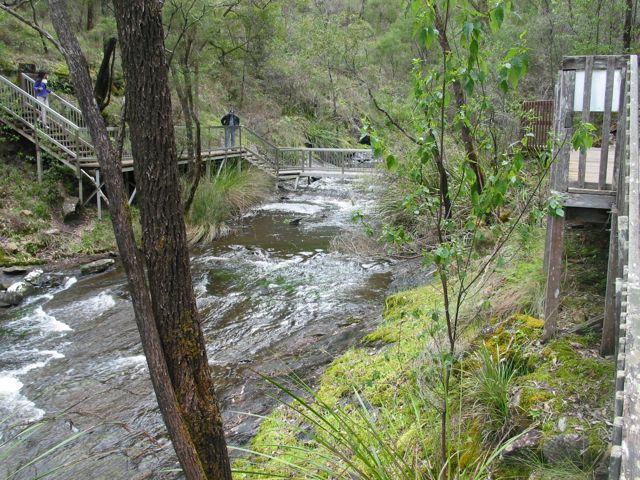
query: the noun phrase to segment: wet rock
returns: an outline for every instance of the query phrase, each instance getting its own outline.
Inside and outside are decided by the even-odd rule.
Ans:
[[[24,297],[20,292],[14,292],[4,291],[0,293],[0,308],[5,308],[19,305],[22,301]]]
[[[24,277],[23,281],[31,285],[36,286],[38,285],[39,280],[42,276],[43,274],[43,270],[41,269],[37,269],[30,272]]]
[[[81,275],[87,275],[99,273],[106,271],[108,268],[115,264],[115,260],[110,258],[106,258],[108,259],[103,259],[92,262],[81,266]]]
[[[549,438],[544,444],[542,449],[543,455],[546,461],[552,464],[565,463],[569,462],[579,466],[589,464],[591,460],[588,453],[589,445],[589,441],[587,437],[579,434],[561,434]]]
[[[289,221],[289,225],[298,226],[300,223],[302,219],[301,217],[297,218],[296,218]]]
[[[525,433],[504,449],[503,454],[505,456],[509,456],[517,454],[525,450],[535,450],[539,447],[543,437],[543,433],[539,430],[534,429]]]
[[[29,266],[10,266],[12,267],[7,267],[2,270],[4,274],[9,275],[22,275],[26,274],[29,270]]]

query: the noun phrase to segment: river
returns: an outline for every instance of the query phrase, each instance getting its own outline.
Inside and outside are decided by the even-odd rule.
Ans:
[[[199,309],[202,315],[210,365],[223,408],[226,433],[230,444],[245,444],[257,430],[257,418],[239,412],[266,414],[274,407],[268,384],[258,374],[281,376],[294,372],[312,383],[328,361],[354,344],[379,321],[383,301],[393,275],[390,261],[332,252],[331,239],[357,228],[350,219],[354,210],[370,210],[374,198],[368,189],[335,180],[323,180],[294,192],[281,193],[281,198],[262,206],[243,219],[237,232],[214,245],[192,252],[192,271]],[[82,278],[77,271],[60,272],[60,285],[30,298],[21,307],[0,313],[0,432],[9,444],[19,425],[43,419],[44,423],[5,459],[0,456],[0,479],[71,435],[90,430],[19,473],[15,478],[30,479],[58,465],[64,466],[49,478],[76,480],[105,479],[182,478],[171,470],[178,466],[158,410],[141,347],[122,268]]]

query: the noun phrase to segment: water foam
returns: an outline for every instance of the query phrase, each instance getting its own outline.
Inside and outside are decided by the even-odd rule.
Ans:
[[[61,332],[72,331],[72,328],[68,325],[64,323],[59,321],[53,316],[45,312],[42,307],[37,307],[33,313],[32,320],[36,321],[39,325],[41,331],[45,333],[54,332]]]
[[[267,211],[278,211],[290,213],[305,214],[309,215],[318,213],[322,211],[323,207],[318,205],[314,205],[303,203],[270,203],[261,206],[258,210]]]
[[[0,374],[0,403],[7,407],[8,411],[14,415],[27,422],[36,421],[42,418],[45,414],[44,410],[35,407],[35,403],[24,396],[20,393],[23,385],[14,375]]]

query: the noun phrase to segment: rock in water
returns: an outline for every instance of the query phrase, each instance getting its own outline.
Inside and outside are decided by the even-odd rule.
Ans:
[[[105,271],[111,266],[115,264],[115,260],[108,258],[99,260],[86,264],[81,267],[81,274],[86,275],[100,273]]]
[[[30,267],[24,266],[10,266],[12,267],[7,267],[2,270],[4,274],[9,275],[23,275],[27,273],[29,268]]]
[[[0,292],[0,308],[5,308],[18,305],[22,302],[23,298],[22,294],[18,292],[11,292],[5,291],[7,292]]]

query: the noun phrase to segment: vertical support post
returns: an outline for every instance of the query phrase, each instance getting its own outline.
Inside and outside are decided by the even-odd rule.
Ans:
[[[576,70],[561,71],[559,91],[556,101],[556,115],[554,129],[556,142],[561,142],[553,146],[557,154],[551,172],[550,186],[553,193],[561,194],[567,191],[568,185],[568,174],[570,158],[571,139],[573,127],[573,112]],[[543,339],[547,340],[554,336],[557,328],[558,311],[560,303],[560,285],[563,266],[562,264],[564,237],[564,217],[553,216],[549,215],[547,221],[547,233],[545,257],[545,270],[547,275],[544,312],[545,320]]]
[[[97,207],[97,211],[98,219],[102,219],[102,205],[101,190],[100,175],[100,171],[96,168],[95,175],[95,179],[97,191],[96,196]]]
[[[207,180],[210,180],[211,178],[210,169],[212,160],[211,158],[207,158],[205,161],[205,173]]]
[[[587,56],[585,64],[585,69],[583,98],[581,118],[582,122],[589,122],[590,118],[590,104],[593,69],[593,62],[594,60],[592,56]],[[579,188],[585,188],[586,164],[587,151],[582,152],[582,150],[579,155],[578,176]]]
[[[43,176],[42,153],[37,138],[37,134],[36,137],[36,142],[35,146],[36,150],[37,174],[37,179],[38,183],[42,183],[43,177]]]
[[[603,357],[615,353],[616,341],[616,284],[618,260],[618,211],[616,205],[614,204],[611,211],[609,251],[607,273],[607,281],[605,299],[605,307],[602,336],[601,340],[600,353]]]
[[[602,139],[599,171],[598,190],[604,190],[607,184],[606,180],[608,168],[608,162],[609,140],[612,111],[612,105],[615,70],[615,58],[612,56],[607,59],[607,70],[604,111],[602,129]],[[619,104],[619,115],[621,116],[625,113],[621,111],[622,105]],[[611,183],[615,182],[614,178]]]

